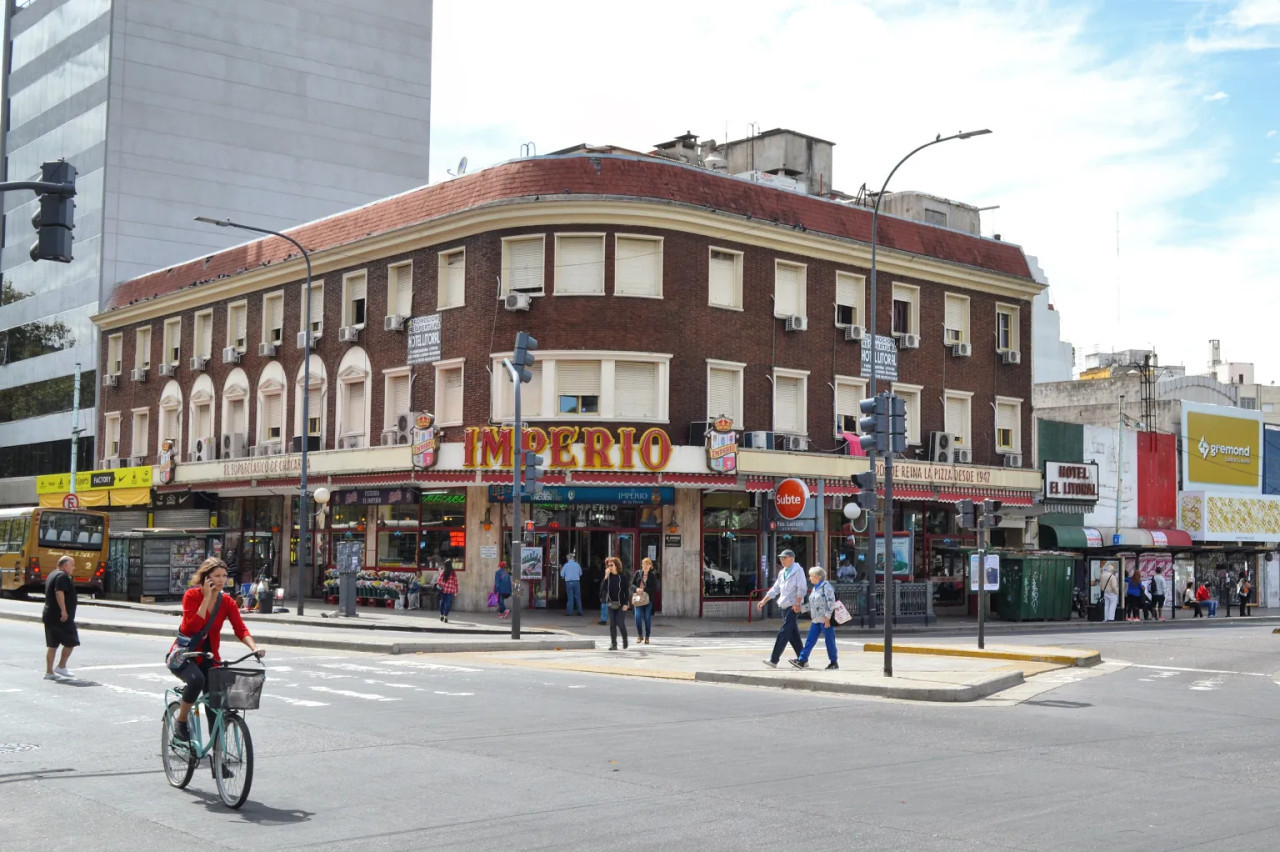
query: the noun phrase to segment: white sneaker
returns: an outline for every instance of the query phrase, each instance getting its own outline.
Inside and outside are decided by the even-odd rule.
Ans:
[[[71,678],[74,676],[64,667],[55,667],[53,671],[56,676],[67,678]]]
[[[55,681],[59,680],[59,676],[51,672],[46,674],[42,677],[46,680],[50,680]]]

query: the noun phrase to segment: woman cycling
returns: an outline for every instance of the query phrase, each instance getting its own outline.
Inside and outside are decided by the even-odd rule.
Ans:
[[[207,672],[222,659],[219,655],[220,635],[223,624],[229,619],[236,637],[260,658],[265,656],[265,651],[258,649],[232,599],[223,592],[228,576],[226,563],[218,558],[212,557],[205,560],[196,571],[192,581],[192,587],[185,592],[182,602],[183,615],[179,630],[184,636],[193,636],[203,630],[216,603],[222,597],[213,621],[199,647],[189,651],[202,651],[213,656],[190,659],[174,674],[186,683],[174,729],[174,740],[190,741],[190,733],[187,721],[190,710],[201,693],[207,689]],[[212,730],[213,717],[210,713],[209,722]]]

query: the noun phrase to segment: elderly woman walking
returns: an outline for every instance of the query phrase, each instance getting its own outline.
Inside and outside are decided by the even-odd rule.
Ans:
[[[819,566],[812,566],[808,573],[813,586],[809,596],[809,609],[812,621],[806,642],[798,658],[791,660],[791,664],[798,668],[807,668],[809,656],[814,648],[820,635],[824,637],[829,663],[826,669],[838,669],[837,654],[833,616],[836,600],[834,589],[827,580],[826,570]]]

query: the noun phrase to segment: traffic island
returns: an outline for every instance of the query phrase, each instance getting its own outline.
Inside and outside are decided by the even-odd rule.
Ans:
[[[905,644],[893,643],[893,653],[901,654],[946,657],[957,657],[1035,663],[1043,663],[1069,667],[1092,667],[1102,662],[1100,653],[1093,650],[1043,646],[989,645],[984,649],[963,645],[939,643],[915,643]],[[865,652],[884,653],[884,643],[867,643],[862,647]]]

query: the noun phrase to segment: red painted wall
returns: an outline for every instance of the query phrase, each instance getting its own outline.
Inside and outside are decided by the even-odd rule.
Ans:
[[[1138,506],[1139,526],[1148,529],[1167,529],[1176,527],[1177,487],[1177,447],[1175,435],[1152,432],[1138,432]]]

